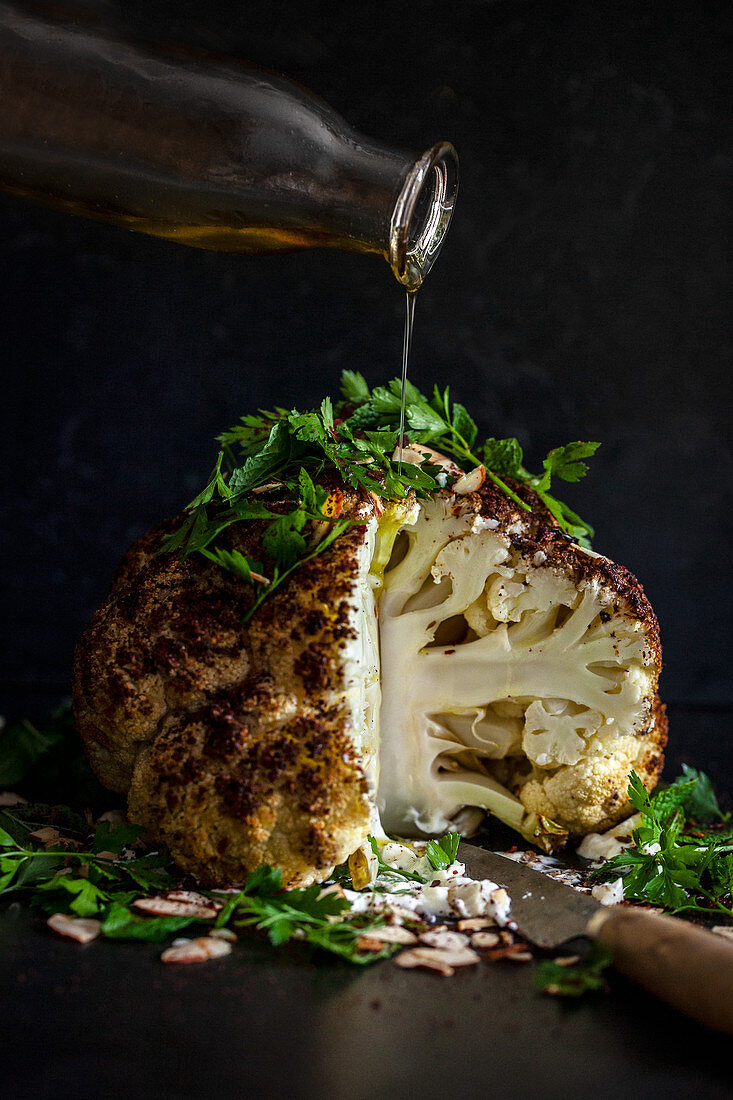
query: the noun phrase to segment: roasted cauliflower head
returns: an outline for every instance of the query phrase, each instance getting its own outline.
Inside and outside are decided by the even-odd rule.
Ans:
[[[346,493],[342,513],[355,523],[326,550],[305,563],[244,622],[253,588],[198,555],[183,559],[157,552],[166,526],[153,531],[129,551],[106,599],[80,640],[75,658],[74,709],[92,766],[106,786],[129,795],[129,814],[185,868],[205,881],[238,884],[261,863],[278,866],[290,887],[322,879],[379,828],[405,836],[473,830],[487,810],[545,849],[613,824],[627,811],[626,788],[633,768],[651,789],[661,768],[667,723],[655,689],[662,661],[657,622],[640,585],[627,570],[571,541],[528,488],[513,486],[533,510],[528,513],[489,483],[463,496],[447,489],[428,499],[394,505]],[[264,561],[261,523],[248,521],[227,529],[228,547]]]

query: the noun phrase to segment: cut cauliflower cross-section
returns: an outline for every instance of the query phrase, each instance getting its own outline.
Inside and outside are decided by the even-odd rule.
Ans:
[[[624,815],[631,768],[651,787],[660,769],[666,726],[655,688],[661,660],[656,620],[639,584],[626,570],[583,549],[557,528],[537,497],[519,485],[533,511],[525,511],[491,484],[469,476],[462,482],[479,490],[461,495],[447,488],[425,500],[386,504],[370,494],[343,492],[343,515],[352,523],[329,548],[306,562],[246,620],[254,589],[202,557],[158,553],[162,537],[176,524],[164,524],[132,547],[76,650],[74,711],[92,766],[105,784],[128,795],[130,818],[144,827],[149,841],[167,847],[180,866],[207,882],[241,884],[258,865],[278,866],[288,887],[319,881],[381,829],[406,836],[471,830],[487,810],[545,848],[561,844],[568,835],[603,831]],[[265,562],[264,523],[254,520],[230,525],[222,539],[225,548]]]
[[[623,808],[629,772],[657,773],[665,736],[664,715],[655,693],[661,655],[656,621],[638,583],[627,571],[574,543],[535,513],[528,517],[490,488],[467,497],[438,496],[425,503],[412,526],[403,528],[386,571],[380,603],[382,686],[379,806],[385,830],[406,835],[439,833],[458,826],[468,831],[487,809],[517,830],[549,847],[566,833],[585,833],[596,821],[613,822]]]

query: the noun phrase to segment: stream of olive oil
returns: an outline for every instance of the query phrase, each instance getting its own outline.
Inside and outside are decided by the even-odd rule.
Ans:
[[[404,434],[407,373],[408,362],[413,330],[415,303],[417,295],[416,291],[406,291],[406,308],[403,341],[402,370],[401,383],[401,401],[398,443],[398,472],[401,473],[402,463],[403,438]]]

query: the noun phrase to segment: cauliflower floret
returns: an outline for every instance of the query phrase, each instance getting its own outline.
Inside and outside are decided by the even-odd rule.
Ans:
[[[477,822],[467,808],[488,810],[527,836],[554,844],[568,835],[608,826],[624,812],[629,773],[633,767],[652,785],[660,766],[665,732],[664,716],[655,694],[661,661],[656,620],[635,578],[600,555],[586,553],[556,530],[508,506],[487,490],[461,500],[446,494],[427,502],[403,533],[403,546],[386,571],[380,603],[380,643],[382,667],[379,806],[386,829],[406,835],[437,832]],[[488,512],[498,523],[476,524]]]

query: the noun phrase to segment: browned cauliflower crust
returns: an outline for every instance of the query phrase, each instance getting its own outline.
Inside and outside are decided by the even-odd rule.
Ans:
[[[167,846],[177,863],[206,881],[241,883],[247,872],[266,862],[281,868],[286,886],[320,879],[355,850],[368,832],[370,807],[364,757],[370,754],[362,716],[356,721],[348,651],[359,635],[368,533],[374,526],[375,502],[348,498],[342,515],[357,512],[361,520],[269,597],[246,626],[241,620],[252,599],[252,588],[198,555],[185,560],[155,552],[171,523],[152,532],[132,547],[117,573],[108,596],[79,641],[75,658],[74,713],[94,770],[108,787],[129,794],[130,819],[144,826],[149,839]],[[230,527],[227,544],[262,561],[261,523]]]
[[[667,721],[655,690],[662,661],[657,621],[639,583],[627,570],[580,547],[554,525],[538,498],[523,486],[513,486],[533,509],[528,513],[489,483],[462,496],[446,490],[426,501],[394,506],[344,493],[343,514],[357,521],[332,546],[302,566],[243,624],[253,588],[198,555],[185,560],[155,553],[171,523],[152,532],[128,551],[107,597],[79,642],[75,659],[74,709],[92,765],[105,785],[129,795],[130,818],[144,826],[149,840],[167,847],[180,866],[207,882],[241,884],[248,872],[265,863],[279,867],[288,887],[321,880],[377,829],[376,807],[387,830],[406,835],[438,833],[454,827],[470,832],[486,809],[546,848],[611,825],[627,813],[626,787],[632,767],[651,790],[662,767]],[[249,521],[228,528],[222,543],[268,565],[261,543],[263,524]]]

